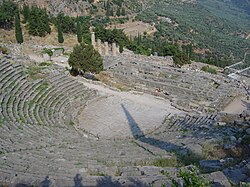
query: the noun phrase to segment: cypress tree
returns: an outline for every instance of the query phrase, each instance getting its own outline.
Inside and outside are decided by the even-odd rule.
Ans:
[[[121,11],[119,7],[116,12],[116,16],[119,16],[117,17],[121,16]]]
[[[29,18],[30,11],[29,6],[25,5],[24,5],[23,9],[23,13],[22,11],[24,18],[24,23],[27,23]]]
[[[82,31],[80,22],[78,18],[77,19],[77,39],[80,44],[82,41]]]
[[[58,33],[58,41],[59,43],[63,43],[64,41],[62,30],[61,25],[62,24],[58,21],[57,27]]]
[[[20,23],[20,18],[18,13],[16,13],[15,16],[15,34],[17,43],[21,44],[22,42],[23,44],[23,38],[22,31]]]
[[[120,43],[119,46],[119,51],[121,54],[124,50],[124,46],[123,43]]]
[[[41,22],[42,22],[46,33],[50,34],[51,32],[51,28],[50,28],[48,15],[46,9],[42,9],[44,10],[41,10],[42,14]]]
[[[124,6],[121,11],[121,15],[124,16],[126,15],[126,12]]]
[[[114,16],[114,11],[112,7],[110,10],[110,11],[109,15],[112,16]]]

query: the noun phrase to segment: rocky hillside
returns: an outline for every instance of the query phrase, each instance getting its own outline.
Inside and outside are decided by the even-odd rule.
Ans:
[[[93,14],[94,15],[98,15],[104,13],[105,3],[109,2],[115,12],[117,9],[117,7],[121,7],[121,6],[125,7],[127,12],[131,14],[138,12],[143,9],[145,9],[151,4],[155,1],[143,0],[139,0],[135,2],[134,1],[126,0],[111,0],[107,1],[101,0],[103,1],[97,0],[49,0],[45,1],[33,0],[12,0],[17,3],[21,6],[25,4],[30,6],[35,5],[39,6],[41,8],[45,8],[53,15],[55,15],[59,13],[59,12],[63,12],[64,14],[76,17],[76,16]],[[4,0],[0,0],[1,4]]]
[[[237,62],[243,59],[245,49],[250,46],[250,41],[249,37],[250,31],[250,0],[159,0],[139,0],[135,1],[127,0],[51,0],[44,1],[32,0],[13,0],[21,6],[24,4],[33,5],[38,5],[39,7],[46,8],[51,15],[56,15],[60,12],[64,12],[65,15],[75,16],[92,15],[91,22],[93,26],[100,25],[110,25],[110,21],[115,24],[111,26],[118,28],[117,24],[124,24],[120,27],[126,26],[124,22],[140,21],[148,23],[154,28],[152,33],[144,32],[147,34],[163,41],[168,41],[185,44],[191,43],[195,51],[207,51],[199,54],[194,60],[212,64],[219,66]],[[250,55],[247,55],[247,61],[250,61]],[[140,30],[138,27],[134,30]]]
[[[88,14],[91,7],[91,4],[86,0],[77,1],[75,0],[50,0],[46,1],[32,0],[14,0],[14,2],[15,2],[22,6],[24,4],[31,5],[29,6],[36,5],[42,8],[46,8],[51,14],[55,15],[59,13],[59,12],[63,12],[68,15],[75,16],[80,15],[84,15]]]

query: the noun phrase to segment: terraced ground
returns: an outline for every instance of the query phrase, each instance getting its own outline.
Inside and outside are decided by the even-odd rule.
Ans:
[[[153,102],[144,102],[139,95],[134,95],[135,99],[123,98],[120,94],[98,92],[87,87],[76,79],[71,77],[64,69],[56,65],[32,65],[28,67],[17,63],[8,57],[1,57],[0,62],[0,183],[12,186],[22,185],[31,186],[138,186],[161,185],[169,182],[169,177],[164,173],[168,172],[174,177],[177,169],[173,167],[155,167],[161,160],[165,160],[171,166],[180,165],[177,161],[182,153],[198,154],[202,147],[193,146],[208,141],[221,138],[228,132],[221,127],[219,131],[214,128],[218,119],[216,114],[192,115],[181,112],[154,96],[149,97]],[[115,124],[111,124],[112,119],[115,119]],[[106,125],[110,126],[107,131]],[[107,107],[111,105],[115,107]]]

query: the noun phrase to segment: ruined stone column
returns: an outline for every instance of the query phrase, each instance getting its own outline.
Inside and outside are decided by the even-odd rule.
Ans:
[[[97,50],[102,56],[102,47],[101,40],[99,39],[97,39]]]
[[[96,44],[95,37],[95,33],[93,32],[91,32],[91,41],[92,45],[96,50]]]
[[[112,56],[116,56],[117,52],[117,50],[116,43],[112,43]]]
[[[108,42],[104,42],[104,54],[105,56],[109,55],[109,47]]]

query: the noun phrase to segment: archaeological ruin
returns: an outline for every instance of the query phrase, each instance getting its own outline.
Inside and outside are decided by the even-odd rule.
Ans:
[[[14,51],[14,47],[11,55],[0,55],[0,62],[0,185],[5,186],[130,186],[159,186],[171,184],[171,177],[178,181],[178,171],[193,163],[200,165],[204,172],[205,177],[214,184],[218,184],[222,186],[238,185],[242,182],[249,182],[249,153],[250,147],[245,143],[250,133],[250,102],[246,98],[246,91],[237,81],[221,73],[214,75],[203,72],[197,67],[191,65],[183,68],[178,68],[174,66],[172,57],[142,56],[125,52],[120,54],[116,44],[103,43],[94,37],[94,32],[91,37],[93,45],[103,56],[105,71],[120,84],[127,86],[129,90],[125,92],[96,81],[87,80],[82,77],[72,77],[65,67],[52,62],[46,64],[32,61],[29,57]],[[231,113],[223,110],[238,97],[242,98],[241,103],[242,111],[238,113]],[[245,152],[240,159],[231,152],[235,150],[243,150],[243,145]],[[249,85],[249,77],[244,77],[245,83]],[[219,151],[215,154],[217,146]]]

